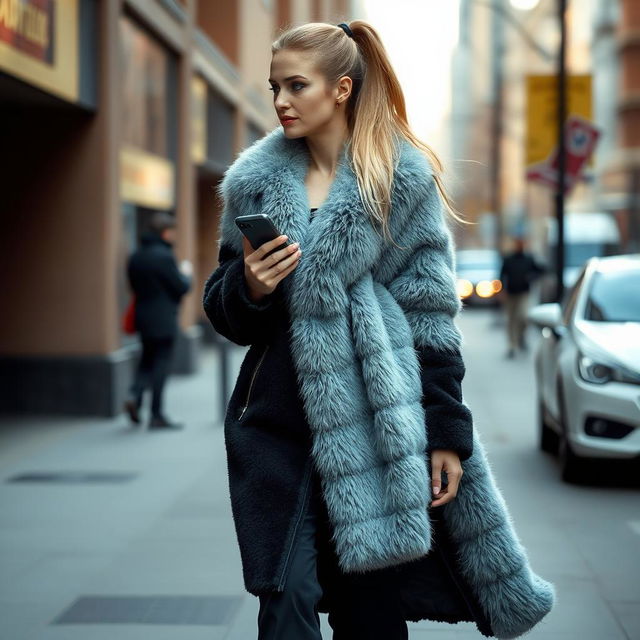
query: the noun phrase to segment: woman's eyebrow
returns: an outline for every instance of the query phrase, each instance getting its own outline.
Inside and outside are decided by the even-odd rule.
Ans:
[[[304,76],[299,74],[295,74],[297,75],[290,76],[284,79],[285,82],[293,79],[298,77],[306,79],[309,79]],[[269,82],[273,82],[275,81],[271,78],[269,78],[268,80]]]

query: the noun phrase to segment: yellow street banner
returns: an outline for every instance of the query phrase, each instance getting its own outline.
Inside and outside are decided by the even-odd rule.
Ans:
[[[558,141],[557,112],[558,106],[557,75],[527,75],[526,80],[527,102],[527,115],[526,148],[525,154],[527,166],[542,162],[550,157]],[[592,121],[592,76],[588,74],[567,76],[567,119],[571,116],[579,116],[586,120]]]

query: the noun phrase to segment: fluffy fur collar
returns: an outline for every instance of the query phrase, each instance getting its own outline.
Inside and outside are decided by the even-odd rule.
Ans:
[[[359,196],[357,181],[343,150],[332,186],[324,203],[318,209],[313,218],[314,234],[309,234],[310,221],[308,196],[304,183],[310,156],[304,138],[288,139],[279,127],[242,152],[227,171],[219,189],[224,201],[230,205],[232,214],[223,217],[218,241],[232,244],[237,251],[242,252],[242,235],[234,223],[236,215],[257,212],[268,213],[281,233],[286,234],[292,242],[300,242],[303,249],[303,258],[293,274],[281,282],[287,290],[294,280],[305,280],[305,286],[322,286],[317,277],[320,273],[332,272],[347,286],[359,279],[365,271],[374,271],[377,280],[387,281],[405,257],[393,251],[389,263],[381,263],[381,256],[388,246],[381,241],[380,233],[374,229]],[[431,223],[433,236],[442,236],[442,230],[437,228],[440,220],[430,220],[440,203],[435,201],[431,167],[426,157],[407,141],[402,141],[394,181],[391,228],[394,239],[416,217],[413,213],[431,208],[430,217],[423,217],[420,228],[414,229],[414,235],[430,231],[424,227]],[[316,295],[305,301],[313,306],[325,300],[323,288],[315,288]]]
[[[242,151],[227,171],[219,189],[226,203],[233,202],[241,214],[244,207],[251,209],[258,205],[271,216],[281,232],[286,234],[295,242],[305,238],[309,223],[309,203],[304,183],[309,161],[309,155],[304,138],[288,139],[279,127]],[[331,239],[333,249],[329,249],[327,257],[332,261],[326,267],[335,268],[344,263],[342,251],[352,245],[350,234],[358,231],[367,235],[368,219],[360,199],[356,182],[343,150],[339,161],[335,179],[326,200],[318,210],[314,219],[332,218],[333,225],[341,225],[335,230],[343,232]],[[431,167],[425,156],[407,142],[403,142],[395,176],[396,192],[399,201],[394,204],[407,209],[420,199],[427,196],[431,185]],[[223,221],[221,240],[234,245],[236,249],[242,250],[242,235],[230,217]],[[374,264],[376,256],[370,256],[369,263]]]

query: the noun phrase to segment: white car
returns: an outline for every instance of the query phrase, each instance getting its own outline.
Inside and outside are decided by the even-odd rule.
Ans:
[[[567,292],[563,304],[549,303],[532,307],[528,313],[529,321],[543,329],[535,357],[541,450],[559,454],[563,481],[574,482],[584,476],[591,460],[605,458],[632,461],[640,466],[640,254],[592,258],[586,262],[572,288]]]

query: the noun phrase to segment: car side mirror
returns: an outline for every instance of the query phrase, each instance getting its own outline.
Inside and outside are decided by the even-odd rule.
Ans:
[[[546,304],[537,305],[528,310],[527,317],[530,322],[540,328],[547,327],[557,333],[561,333],[563,328],[562,315],[561,306],[557,303],[544,303]]]

